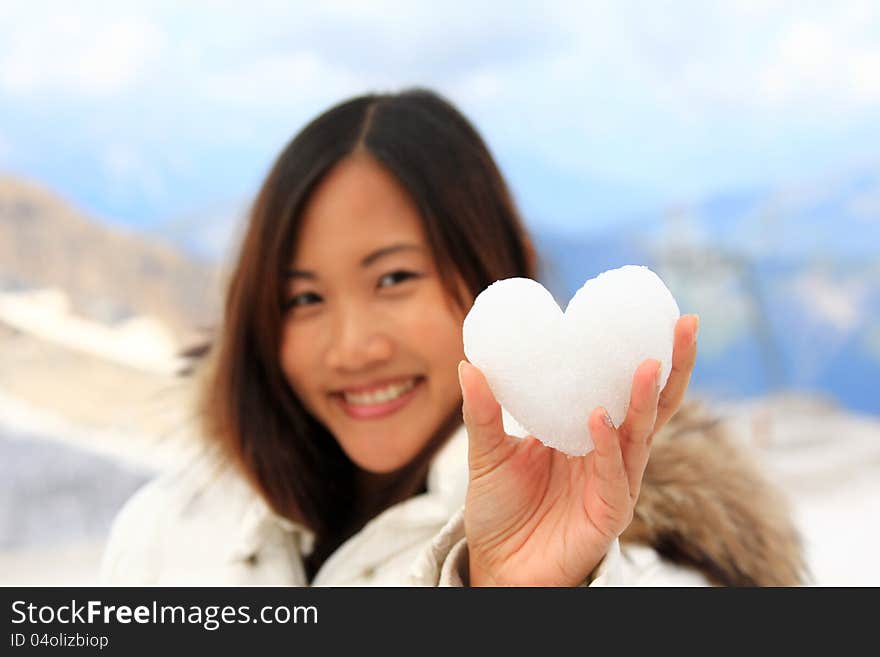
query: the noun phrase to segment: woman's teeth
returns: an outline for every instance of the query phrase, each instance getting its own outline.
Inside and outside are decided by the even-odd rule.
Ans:
[[[413,388],[416,382],[415,377],[406,382],[397,384],[393,384],[369,393],[351,393],[343,392],[344,400],[350,404],[362,405],[382,403],[395,399]]]

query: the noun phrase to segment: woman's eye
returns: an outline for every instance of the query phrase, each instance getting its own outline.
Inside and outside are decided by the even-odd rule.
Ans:
[[[379,287],[387,287],[393,285],[408,279],[417,277],[417,274],[407,271],[399,270],[383,275],[379,280]]]
[[[306,292],[294,296],[287,300],[284,305],[285,310],[301,306],[310,305],[313,301],[317,302],[321,300],[320,296],[312,292]]]

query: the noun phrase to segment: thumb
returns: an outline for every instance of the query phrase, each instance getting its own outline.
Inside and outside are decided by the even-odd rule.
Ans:
[[[501,407],[495,398],[481,371],[467,361],[462,360],[459,364],[459,380],[462,392],[463,404],[463,417],[469,437],[469,463],[472,475],[491,468],[506,457],[509,450],[503,448],[512,447],[515,441],[506,434],[503,427]]]

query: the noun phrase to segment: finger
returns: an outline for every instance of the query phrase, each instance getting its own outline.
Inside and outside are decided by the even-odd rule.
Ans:
[[[478,476],[490,470],[509,455],[510,447],[516,443],[506,435],[503,426],[501,407],[496,400],[481,371],[467,361],[460,361],[459,366],[459,377],[463,401],[463,417],[469,437],[469,448],[468,452],[469,464],[472,476]]]
[[[679,319],[676,325],[672,364],[670,375],[660,396],[658,407],[657,428],[662,427],[678,409],[684,398],[689,383],[696,358],[697,350],[696,338],[699,325],[699,315],[688,315]]]
[[[651,440],[654,434],[659,393],[658,379],[661,367],[660,361],[649,359],[642,363],[634,374],[630,401],[626,417],[620,428],[622,454],[629,484],[629,492],[634,501],[638,496],[642,479],[650,451]]]
[[[620,437],[605,409],[600,407],[594,410],[589,419],[589,429],[595,447],[593,457],[589,460],[591,472],[588,478],[585,509],[595,525],[609,537],[616,537],[628,524],[631,511],[631,502],[620,442]]]

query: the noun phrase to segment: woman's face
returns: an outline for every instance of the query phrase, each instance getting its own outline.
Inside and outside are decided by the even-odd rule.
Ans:
[[[461,327],[464,316],[448,298],[437,273],[416,206],[393,176],[366,154],[356,154],[338,163],[314,190],[304,210],[298,244],[288,274],[285,320],[280,351],[281,366],[291,387],[309,412],[329,429],[349,458],[363,470],[387,474],[407,464],[428,444],[450,413],[461,403],[456,364],[464,358]]]

